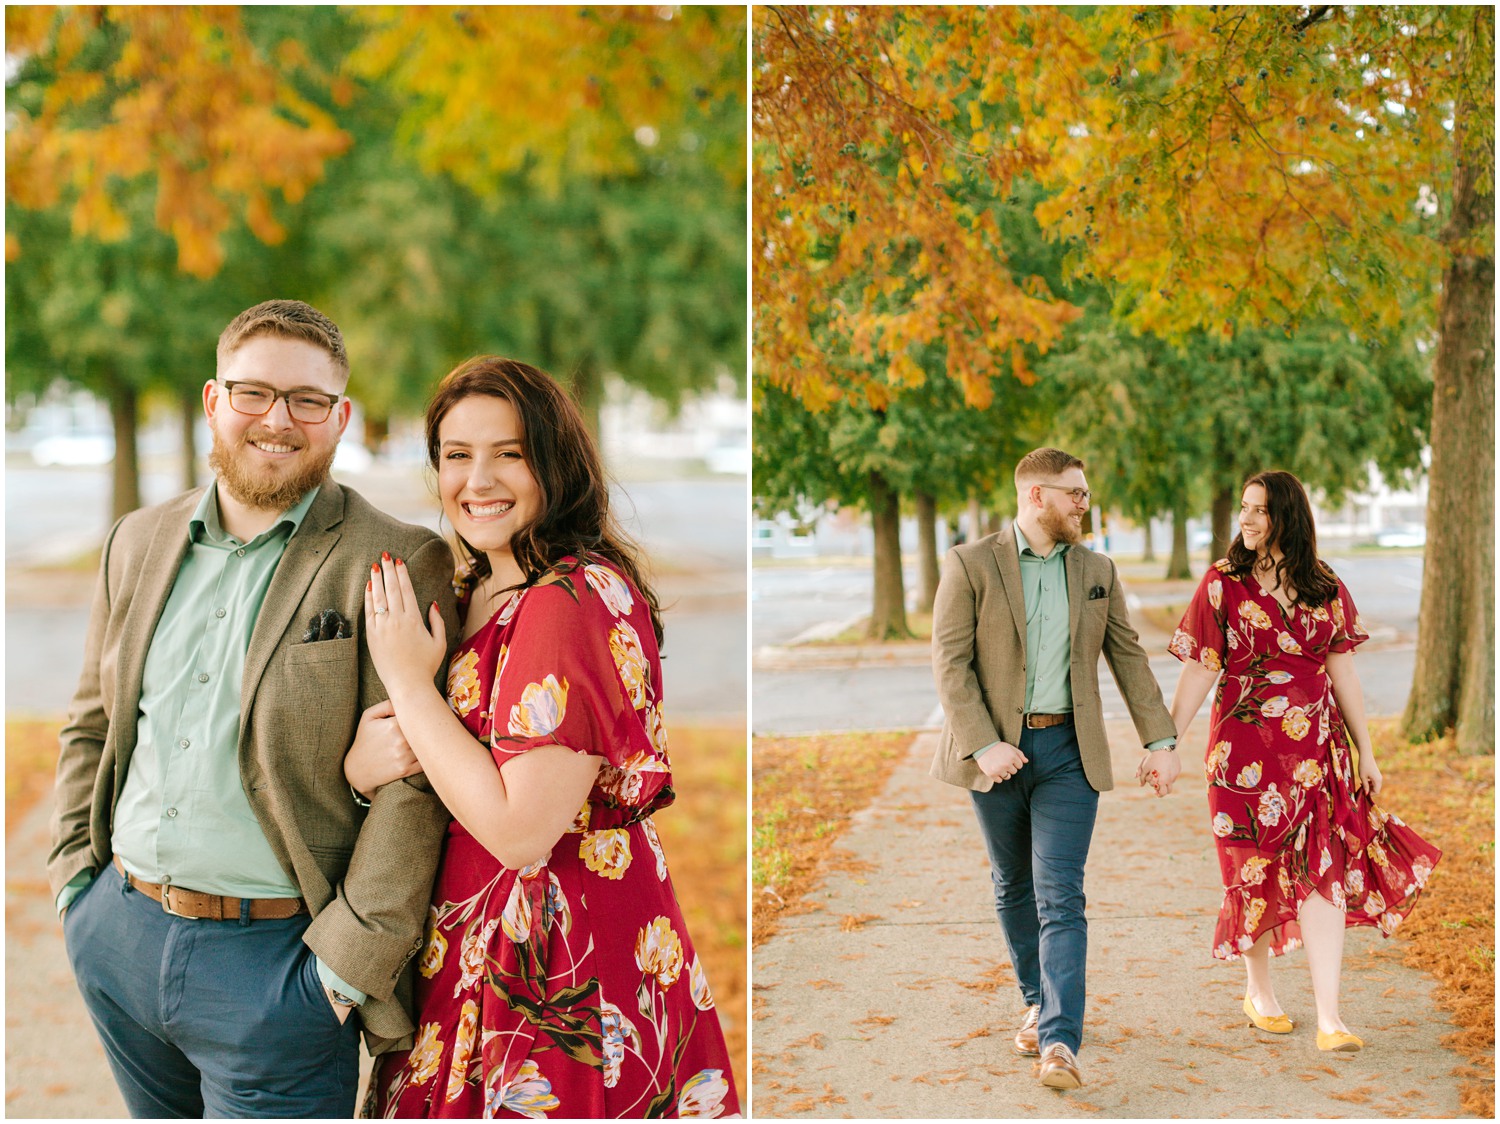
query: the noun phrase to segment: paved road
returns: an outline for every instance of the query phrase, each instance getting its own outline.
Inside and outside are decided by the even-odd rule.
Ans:
[[[746,550],[747,502],[743,478],[634,481],[617,493],[616,509],[627,529],[642,540],[650,555],[665,613],[664,688],[673,718],[736,722],[747,712]],[[15,468],[7,473],[6,567],[52,564],[73,558],[99,544],[107,530],[108,478],[100,470]],[[87,595],[71,588],[55,597],[28,585],[28,597],[7,596],[5,693],[7,713],[61,714],[66,708],[79,674],[87,616]],[[436,507],[419,472],[383,466],[361,475],[340,478],[398,517],[437,528]],[[146,498],[152,502],[172,495],[176,478],[158,473],[146,477]]]
[[[895,652],[866,649],[868,657],[859,662],[831,660],[819,667],[814,660],[788,667],[787,661],[758,655],[753,677],[752,727],[755,734],[794,734],[836,730],[926,728],[942,723],[925,646],[913,645]],[[1421,585],[1421,556],[1333,555],[1329,560],[1346,582],[1369,626],[1383,629],[1384,642],[1359,651],[1358,664],[1370,716],[1399,715],[1406,705],[1415,658],[1414,638]],[[756,567],[752,574],[751,613],[755,652],[785,644],[819,626],[853,621],[869,611],[871,572],[867,566]],[[1166,699],[1170,700],[1180,671],[1179,661],[1164,653],[1167,638],[1143,630],[1143,644],[1152,655],[1151,665]],[[1106,718],[1127,717],[1128,712],[1102,660],[1099,678]]]
[[[913,663],[904,666],[818,667],[783,670],[754,669],[752,727],[755,735],[798,734],[839,730],[921,729],[941,725],[941,713],[925,650],[918,649]],[[1415,649],[1409,645],[1359,652],[1357,662],[1370,717],[1397,716],[1404,710],[1414,667]],[[1099,682],[1106,718],[1128,718],[1128,712],[1106,664],[1100,661]],[[1169,654],[1151,657],[1151,666],[1167,702],[1173,696],[1181,664]],[[1201,712],[1195,730],[1206,730],[1206,710]]]

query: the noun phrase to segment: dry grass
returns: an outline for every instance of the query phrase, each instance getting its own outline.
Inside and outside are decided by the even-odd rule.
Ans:
[[[847,827],[850,816],[870,803],[911,741],[911,732],[873,732],[754,739],[752,876],[755,893],[751,919],[754,944],[758,945],[775,932],[779,918],[813,909],[806,897],[839,835]]]
[[[60,719],[7,718],[5,726],[5,832],[7,837],[38,801],[50,795],[59,748],[58,735],[63,723]]]
[[[746,728],[676,726],[669,731],[676,803],[654,816],[690,935],[702,960],[723,1025],[741,1100],[748,1096],[747,1071],[748,1038],[746,917]]]
[[[1483,1118],[1494,1118],[1495,881],[1494,756],[1464,757],[1456,755],[1452,736],[1420,746],[1403,742],[1394,719],[1370,722],[1376,757],[1388,781],[1378,801],[1445,852],[1416,908],[1397,933],[1404,939],[1406,963],[1432,975],[1438,980],[1437,1001],[1452,1014],[1460,1029],[1444,1037],[1444,1045],[1463,1054],[1471,1064],[1463,1069],[1462,1108]]]
[[[670,732],[677,803],[655,817],[688,928],[707,973],[725,1029],[736,1081],[743,1097],[747,1089],[747,1037],[745,728],[678,726]],[[50,798],[62,720],[7,719],[5,744],[6,826],[7,836],[40,799]]]
[[[807,647],[858,645],[870,642],[869,631],[869,619],[865,618],[830,638],[807,641]],[[930,642],[932,625],[932,618],[930,612],[907,612],[906,619],[910,638],[904,641],[889,641],[888,643]]]

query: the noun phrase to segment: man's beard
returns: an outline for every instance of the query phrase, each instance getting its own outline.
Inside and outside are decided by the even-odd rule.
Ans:
[[[283,512],[294,506],[306,492],[323,482],[327,477],[336,452],[336,445],[306,461],[290,475],[265,476],[250,469],[244,449],[252,437],[271,435],[246,432],[235,449],[228,447],[215,430],[208,462],[220,484],[234,500],[253,509]],[[276,442],[287,442],[287,437],[275,437]]]
[[[1081,521],[1077,523],[1070,517],[1050,508],[1044,508],[1037,517],[1039,524],[1055,541],[1075,545],[1082,541]]]

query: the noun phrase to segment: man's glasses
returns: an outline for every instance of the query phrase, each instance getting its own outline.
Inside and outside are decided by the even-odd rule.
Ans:
[[[235,381],[221,381],[227,391],[230,405],[234,411],[247,416],[262,416],[270,412],[278,399],[285,399],[290,416],[294,419],[309,424],[320,423],[326,420],[343,395],[330,395],[306,390],[278,391],[264,384]]]
[[[1053,485],[1041,484],[1037,486],[1054,490],[1064,491],[1071,497],[1075,504],[1089,505],[1091,497],[1091,490],[1079,488],[1069,488]]]

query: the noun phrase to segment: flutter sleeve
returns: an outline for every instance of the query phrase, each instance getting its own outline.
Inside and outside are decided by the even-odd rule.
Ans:
[[[520,597],[507,645],[499,651],[490,711],[492,718],[491,748],[498,765],[535,747],[554,744],[604,758],[598,785],[610,806],[638,808],[661,805],[670,799],[670,767],[662,721],[660,662],[649,610],[641,595],[610,565],[569,561]]]
[[[1195,661],[1214,672],[1222,670],[1227,644],[1225,597],[1225,578],[1217,563],[1206,572],[1176,629],[1168,650],[1182,662]]]
[[[1349,591],[1340,578],[1336,596],[1330,601],[1328,608],[1335,630],[1328,650],[1338,653],[1352,652],[1355,647],[1369,639]]]

